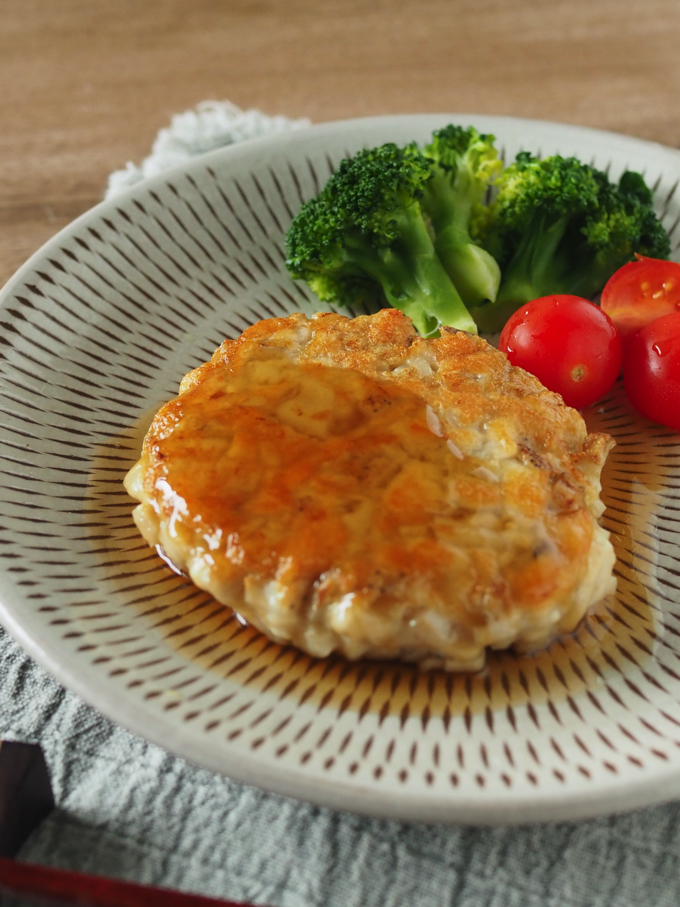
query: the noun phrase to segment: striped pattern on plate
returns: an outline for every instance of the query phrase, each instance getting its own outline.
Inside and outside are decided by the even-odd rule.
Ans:
[[[552,124],[484,117],[415,116],[353,121],[296,131],[211,153],[91,210],[36,254],[2,292],[0,345],[1,478],[0,592],[2,620],[37,661],[106,715],[186,758],[242,781],[328,806],[405,819],[483,823],[570,818],[654,802],[680,793],[680,437],[636,417],[619,386],[585,415],[590,429],[608,431],[618,441],[604,472],[605,522],[617,549],[618,592],[598,606],[574,635],[535,655],[494,654],[481,675],[424,674],[407,665],[318,660],[267,640],[172,570],[143,542],[134,525],[122,478],[137,459],[144,429],[158,405],[176,394],[180,377],[257,319],[323,308],[304,287],[291,282],[284,268],[283,234],[302,201],[318,190],[343,156],[367,144],[427,138],[433,128],[453,120],[495,133],[508,158],[521,149],[577,155],[617,174],[627,167],[644,171],[675,244],[678,239],[680,153],[632,139]]]

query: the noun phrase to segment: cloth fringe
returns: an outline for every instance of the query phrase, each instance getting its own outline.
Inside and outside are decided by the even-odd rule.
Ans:
[[[225,146],[253,138],[309,126],[311,121],[304,119],[290,119],[284,116],[269,116],[256,109],[243,110],[228,101],[214,101],[208,100],[199,104],[193,109],[174,115],[169,127],[160,130],[152,147],[151,153],[139,166],[129,161],[125,168],[114,172],[109,177],[105,198],[108,199],[149,177],[155,176],[198,155]]]

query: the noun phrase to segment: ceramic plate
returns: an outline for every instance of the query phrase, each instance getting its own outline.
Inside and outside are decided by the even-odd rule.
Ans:
[[[574,635],[533,656],[493,654],[484,673],[468,676],[426,673],[405,665],[318,660],[268,641],[169,568],[139,537],[121,480],[138,456],[143,431],[157,405],[176,394],[180,377],[257,319],[323,308],[304,287],[291,282],[284,268],[283,235],[302,201],[317,191],[341,158],[365,145],[426,139],[434,128],[452,120],[494,133],[508,158],[520,150],[577,155],[617,176],[626,167],[642,170],[655,191],[657,208],[677,242],[679,152],[603,132],[504,118],[429,115],[349,121],[300,130],[213,152],[96,207],[54,238],[25,265],[2,293],[0,362],[1,456],[0,596],[2,621],[32,656],[59,680],[109,717],[182,757],[240,781],[326,806],[410,820],[485,823],[567,819],[643,805],[680,795],[680,437],[636,417],[619,388],[586,414],[590,429],[606,430],[618,440],[604,475],[605,522],[617,550],[618,593],[595,610]]]

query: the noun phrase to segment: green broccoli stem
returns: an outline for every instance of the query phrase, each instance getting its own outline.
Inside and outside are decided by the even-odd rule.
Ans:
[[[368,248],[358,243],[352,245],[351,256],[374,279],[380,283],[387,301],[412,319],[417,330],[424,336],[436,335],[440,326],[449,326],[477,334],[476,324],[436,253],[419,205],[414,203],[395,216],[397,237],[391,245]]]
[[[430,219],[435,236],[434,243],[436,252],[464,302],[468,306],[475,306],[487,300],[495,301],[502,275],[495,259],[486,251],[472,241],[469,230],[473,206],[482,200],[484,188],[477,180],[464,173],[458,173],[453,183],[445,172],[437,170],[434,177],[427,183],[422,205]]]
[[[475,321],[479,332],[483,334],[495,334],[501,331],[507,321],[527,300],[521,301],[517,301],[512,299],[501,302],[497,300],[493,303],[487,303],[471,308],[471,314]]]
[[[476,306],[488,300],[493,302],[497,298],[501,277],[501,271],[495,259],[486,251],[472,242],[467,231],[460,231],[453,224],[436,234],[435,248],[442,263],[457,289],[466,306]]]
[[[484,333],[495,333],[501,330],[511,315],[525,303],[549,294],[570,292],[566,284],[558,248],[563,238],[569,222],[568,215],[549,222],[547,216],[539,212],[532,220],[511,260],[504,269],[499,291],[494,302],[473,307],[472,313],[479,330]]]
[[[448,326],[473,333],[477,333],[477,326],[440,262],[435,257],[429,261],[421,259],[418,264],[415,282],[410,284],[405,280],[400,281],[398,287],[382,285],[387,299],[393,307],[398,308],[411,318],[416,328],[423,337],[438,336],[440,326]]]
[[[481,201],[484,193],[468,175],[464,178],[459,170],[453,178],[446,171],[436,166],[432,177],[425,185],[421,206],[431,220],[436,236],[449,224],[453,224],[460,230],[466,231],[472,214],[473,205]]]
[[[631,255],[629,259],[625,254],[607,256],[599,252],[593,253],[592,249],[585,248],[582,252],[574,256],[575,264],[569,273],[568,288],[561,290],[570,294],[587,298],[591,298],[601,290],[614,272],[625,264],[627,260],[633,260]]]

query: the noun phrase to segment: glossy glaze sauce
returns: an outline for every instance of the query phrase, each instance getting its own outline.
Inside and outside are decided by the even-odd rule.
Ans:
[[[98,543],[114,584],[128,589],[133,573],[149,585],[149,595],[140,607],[171,645],[209,671],[254,689],[325,707],[389,715],[430,717],[485,713],[530,702],[558,702],[583,690],[602,691],[612,671],[627,669],[652,658],[658,626],[638,578],[631,574],[617,595],[596,606],[575,632],[531,656],[510,652],[490,653],[484,671],[460,676],[437,671],[423,674],[413,666],[391,662],[349,662],[338,656],[317,660],[290,647],[276,644],[236,619],[232,612],[157,563],[150,578],[148,557],[127,563],[124,580],[120,579],[121,554],[131,538],[129,510],[123,528],[118,515],[103,509],[100,524],[111,521],[110,548]],[[108,483],[115,486],[136,457],[148,419],[135,431],[105,447],[94,468],[97,489]],[[396,401],[416,424],[435,465],[442,461],[440,476],[451,470],[451,457],[440,461],[442,441],[432,429],[432,420],[420,402],[406,399]],[[305,409],[315,414],[326,435],[349,420],[359,432],[364,418],[349,405],[333,414],[317,395]],[[630,554],[630,534],[622,521],[620,533],[613,535],[618,554],[625,563]],[[379,396],[359,394],[367,405],[387,410],[396,404],[381,385]],[[272,396],[283,415],[282,424],[301,418],[284,396]],[[305,434],[312,449],[316,435],[308,426]],[[116,450],[125,450],[124,465],[115,465],[120,458]],[[284,489],[287,496],[296,494],[295,484]],[[323,476],[323,458],[315,462]],[[250,431],[243,443],[253,443]],[[416,502],[415,512],[422,512],[421,502]],[[606,466],[604,478],[605,492],[608,483]],[[401,443],[392,434],[391,443]]]
[[[252,361],[225,378],[224,370],[215,370],[205,381],[165,407],[148,446],[157,464],[146,484],[157,493],[162,487],[162,506],[171,508],[178,533],[184,520],[184,502],[190,502],[188,519],[193,533],[197,524],[208,547],[226,555],[219,568],[241,578],[250,573],[276,573],[287,558],[294,562],[295,582],[312,583],[323,573],[338,565],[357,587],[372,581],[377,573],[393,574],[407,563],[412,571],[446,572],[451,557],[435,540],[431,528],[439,517],[447,517],[456,509],[446,500],[450,479],[471,469],[452,453],[436,427],[436,417],[419,397],[391,383],[375,380],[356,371],[310,364],[298,365],[283,357]],[[488,482],[487,495],[498,497],[498,489]]]

